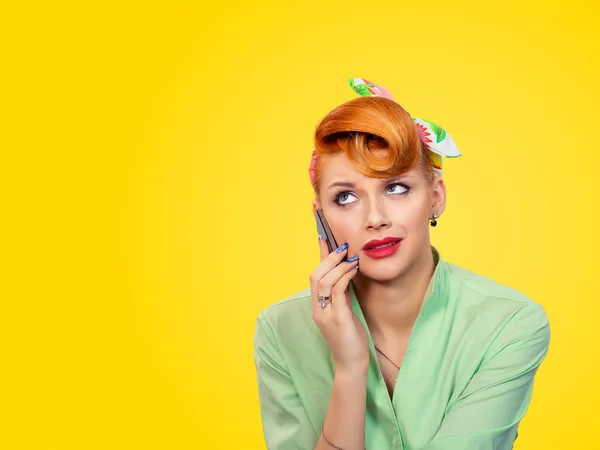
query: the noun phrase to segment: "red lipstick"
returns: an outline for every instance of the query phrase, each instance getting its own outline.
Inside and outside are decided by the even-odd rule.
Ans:
[[[366,243],[363,247],[364,253],[368,256],[377,259],[391,256],[399,249],[400,243],[402,239],[397,237],[387,237],[381,240],[372,240]]]

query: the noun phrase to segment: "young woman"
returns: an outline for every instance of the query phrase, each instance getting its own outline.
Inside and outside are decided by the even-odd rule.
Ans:
[[[301,449],[509,450],[513,447],[519,423],[529,406],[535,373],[547,353],[550,333],[544,309],[520,292],[443,260],[438,250],[430,244],[429,226],[435,226],[446,205],[446,188],[441,176],[442,156],[461,156],[449,134],[431,121],[411,117],[384,88],[364,79],[350,79],[351,86],[362,96],[339,106],[322,119],[315,133],[315,148],[309,171],[315,194],[312,210],[322,212],[340,248],[331,251],[324,236],[319,236],[321,263],[310,273],[310,287],[264,309],[258,317],[254,345],[263,429],[267,447],[274,450]]]

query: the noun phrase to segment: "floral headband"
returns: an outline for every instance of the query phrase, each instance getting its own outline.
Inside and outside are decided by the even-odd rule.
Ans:
[[[461,154],[449,133],[433,122],[422,118],[412,118],[420,140],[424,146],[428,149],[434,172],[440,176],[442,175],[442,156],[451,158],[461,156]],[[348,78],[349,84],[355,92],[362,96],[377,96],[387,98],[395,101],[393,97],[389,91],[383,87],[365,79],[359,78]],[[316,151],[313,149],[309,171],[310,180],[314,187],[314,169],[317,157]]]

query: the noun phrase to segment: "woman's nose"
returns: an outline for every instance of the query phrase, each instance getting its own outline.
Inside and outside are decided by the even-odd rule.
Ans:
[[[391,224],[381,204],[377,202],[372,202],[368,208],[366,220],[366,224],[367,228],[378,229],[387,227]]]

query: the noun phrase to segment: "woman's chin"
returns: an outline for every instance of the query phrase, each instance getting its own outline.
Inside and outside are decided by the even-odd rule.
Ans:
[[[392,264],[379,261],[374,264],[368,263],[359,263],[359,272],[356,277],[362,276],[372,280],[382,282],[391,281],[399,277],[403,272],[403,267],[399,266],[397,261]]]

